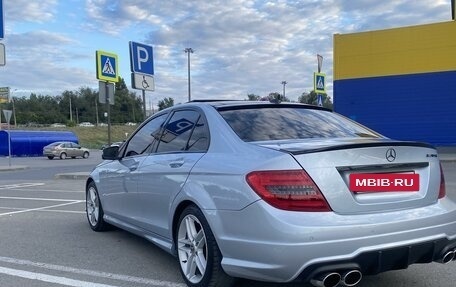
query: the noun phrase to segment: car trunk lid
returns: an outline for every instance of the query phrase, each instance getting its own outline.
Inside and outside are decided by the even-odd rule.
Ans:
[[[438,197],[440,185],[440,171],[439,162],[436,150],[432,146],[423,143],[395,141],[387,139],[313,139],[305,141],[297,140],[284,141],[256,142],[262,146],[290,153],[309,175],[320,189],[334,212],[341,214],[354,214],[380,212],[421,207],[435,203]],[[405,174],[415,174],[415,180],[419,180],[419,187],[413,191],[406,191],[405,188],[395,187],[393,192],[381,190],[380,185],[369,187],[369,192],[350,189],[351,176],[357,176],[361,174],[377,175],[381,177],[385,175],[395,175],[401,177]]]

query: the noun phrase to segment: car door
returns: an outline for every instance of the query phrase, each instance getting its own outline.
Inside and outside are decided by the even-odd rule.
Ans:
[[[72,156],[72,152],[71,143],[69,142],[65,143],[64,143],[60,146],[64,149],[63,150],[67,156],[67,157],[71,157]]]
[[[115,160],[103,166],[100,172],[100,183],[104,191],[103,196],[103,203],[105,207],[105,213],[115,217],[130,224],[137,225],[137,220],[134,215],[136,207],[133,196],[137,189],[139,172],[138,174],[138,168],[141,163],[147,156],[150,152],[156,141],[157,134],[160,130],[167,116],[167,113],[155,116],[141,127],[124,145],[120,151],[121,156],[119,160]]]
[[[79,144],[74,143],[70,143],[71,145],[71,156],[73,157],[77,157],[77,156],[81,157],[83,153],[83,152]]]
[[[134,216],[139,219],[140,227],[166,238],[170,236],[169,227],[169,212],[172,201],[182,188],[185,183],[192,168],[195,164],[204,154],[207,150],[209,139],[208,130],[205,120],[199,111],[193,110],[177,110],[171,116],[165,125],[159,142],[155,151],[148,155],[140,165],[138,169],[139,176],[138,180],[139,184],[135,199],[135,207]]]

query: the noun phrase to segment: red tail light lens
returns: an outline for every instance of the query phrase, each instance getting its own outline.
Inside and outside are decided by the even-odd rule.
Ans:
[[[439,199],[445,197],[446,195],[446,191],[444,175],[442,166],[440,163],[440,171],[441,177],[440,184],[439,195],[438,197]]]
[[[307,173],[303,170],[287,170],[285,171],[255,171],[247,174],[246,179],[251,188],[265,201],[269,204],[279,209],[294,211],[316,212],[331,211],[330,207],[319,189]]]

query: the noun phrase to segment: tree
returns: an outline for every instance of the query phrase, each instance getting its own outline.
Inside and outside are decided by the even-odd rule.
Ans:
[[[74,125],[80,122],[97,122],[97,119],[103,119],[103,115],[107,110],[106,104],[99,104],[99,91],[86,87],[82,87],[75,91],[65,91],[60,95],[54,96],[49,96],[37,95],[32,93],[29,97],[15,98],[15,109],[18,124],[25,124],[29,123],[40,124],[65,123],[68,125]],[[111,122],[115,123],[136,122],[143,120],[142,101],[133,93],[129,92],[124,80],[121,77],[116,85],[114,99],[116,104],[110,106],[111,118]]]
[[[252,94],[248,94],[247,96],[247,100],[250,101],[260,101],[261,99],[262,98],[258,95]]]
[[[306,104],[314,105],[318,105],[318,98],[317,94],[314,90],[309,93],[304,92],[298,99],[298,102]],[[331,98],[326,94],[322,94],[323,107],[330,109],[333,109],[333,104]]]
[[[115,103],[111,110],[111,121],[115,123],[119,123],[134,122],[142,121],[144,118],[142,107],[142,101],[137,97],[135,93],[129,92],[127,87],[123,78],[120,78],[116,84],[115,97]]]
[[[285,95],[285,97],[279,93],[277,92],[272,92],[274,93],[270,93],[265,99],[271,102],[290,102],[290,101]]]
[[[159,101],[158,103],[159,111],[165,109],[169,107],[172,107],[174,104],[174,99],[170,97],[166,98],[163,98],[165,99]]]

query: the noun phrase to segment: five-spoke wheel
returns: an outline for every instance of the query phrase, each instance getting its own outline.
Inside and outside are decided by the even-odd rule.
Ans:
[[[104,221],[103,216],[104,215],[103,210],[98,192],[96,186],[94,182],[90,182],[87,186],[86,195],[86,213],[89,224],[92,229],[96,231],[103,231],[109,229],[110,226]]]
[[[182,213],[180,217],[176,233],[176,241],[178,257],[180,264],[180,269],[184,279],[188,286],[197,287],[203,286],[212,287],[231,286],[233,279],[224,272],[221,266],[221,262],[222,256],[210,227],[200,209],[193,205],[189,205]]]

